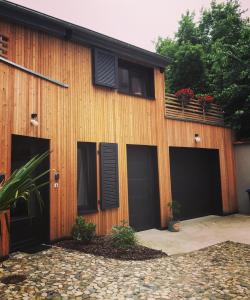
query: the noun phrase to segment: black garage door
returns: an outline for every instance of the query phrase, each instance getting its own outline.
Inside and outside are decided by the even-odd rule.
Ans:
[[[146,146],[137,146],[129,145],[127,148],[128,174],[128,184],[129,206],[129,224],[137,231],[150,229],[159,227],[160,221],[159,202],[158,179],[157,152],[156,147]]]
[[[221,197],[220,170],[219,165],[219,155],[218,150],[171,147],[170,148],[170,163],[171,177],[172,199],[179,202],[181,206],[181,219],[188,219],[214,214],[222,214]]]

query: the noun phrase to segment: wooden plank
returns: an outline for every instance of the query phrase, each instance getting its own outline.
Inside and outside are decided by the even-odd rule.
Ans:
[[[171,201],[171,183],[169,167],[169,146],[215,148],[220,150],[221,161],[223,196],[223,202],[227,212],[234,209],[235,205],[234,195],[233,156],[231,141],[230,137],[231,131],[219,126],[223,124],[223,119],[212,115],[205,116],[205,120],[197,114],[201,107],[192,101],[195,111],[187,111],[185,116],[190,122],[166,119],[167,115],[183,118],[182,111],[176,113],[175,105],[182,107],[176,100],[170,103],[172,109],[168,115],[165,101],[164,76],[158,69],[154,69],[155,79],[155,101],[145,99],[122,94],[92,85],[91,49],[83,46],[9,23],[0,21],[1,34],[8,36],[11,46],[8,50],[8,58],[17,64],[47,76],[69,84],[69,88],[65,89],[11,67],[5,64],[0,64],[0,171],[9,174],[11,157],[11,134],[17,134],[50,139],[51,151],[51,179],[52,183],[50,189],[50,240],[61,238],[70,235],[71,229],[77,215],[77,189],[76,146],[78,141],[98,143],[105,142],[118,143],[119,189],[120,207],[83,216],[88,220],[97,223],[97,234],[104,234],[109,233],[113,225],[118,224],[123,220],[128,220],[128,192],[126,144],[157,145],[158,161],[159,185],[161,208],[161,224],[165,227],[169,213],[167,204]],[[30,113],[38,113],[39,126],[35,128],[30,125]],[[53,175],[55,170],[60,172],[59,189],[53,189]],[[194,133],[200,133],[202,142],[198,145],[194,143]],[[214,126],[200,124],[199,121],[210,123]],[[213,103],[211,113],[218,108]],[[100,197],[100,183],[98,182],[98,194]]]

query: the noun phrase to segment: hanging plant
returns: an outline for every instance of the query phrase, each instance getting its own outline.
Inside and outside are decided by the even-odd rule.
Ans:
[[[196,96],[200,103],[202,107],[204,112],[208,111],[211,106],[211,104],[214,100],[214,97],[210,95],[204,94],[200,94]]]
[[[190,101],[193,97],[194,99],[194,94],[193,90],[189,88],[184,88],[186,89],[181,89],[176,92],[175,95],[178,99],[183,105],[187,105]]]

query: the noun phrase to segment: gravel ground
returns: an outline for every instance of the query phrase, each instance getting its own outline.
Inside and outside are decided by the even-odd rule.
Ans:
[[[38,254],[28,255],[21,253],[15,253],[10,259],[0,263],[0,281],[3,276],[11,274],[23,274],[27,276],[26,280],[18,284],[6,284],[0,283],[0,300],[23,299],[108,299],[174,299],[250,299],[250,245],[241,244],[232,242],[226,242],[187,254],[167,257],[146,261],[122,261],[100,257],[55,247]]]

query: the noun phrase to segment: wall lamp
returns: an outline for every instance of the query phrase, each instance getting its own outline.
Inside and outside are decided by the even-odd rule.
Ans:
[[[31,119],[30,123],[34,126],[37,127],[39,124],[38,119],[38,115],[36,113],[32,113],[31,115]]]
[[[201,136],[200,138],[199,134],[196,133],[194,137],[194,141],[197,143],[200,143],[201,141]]]

